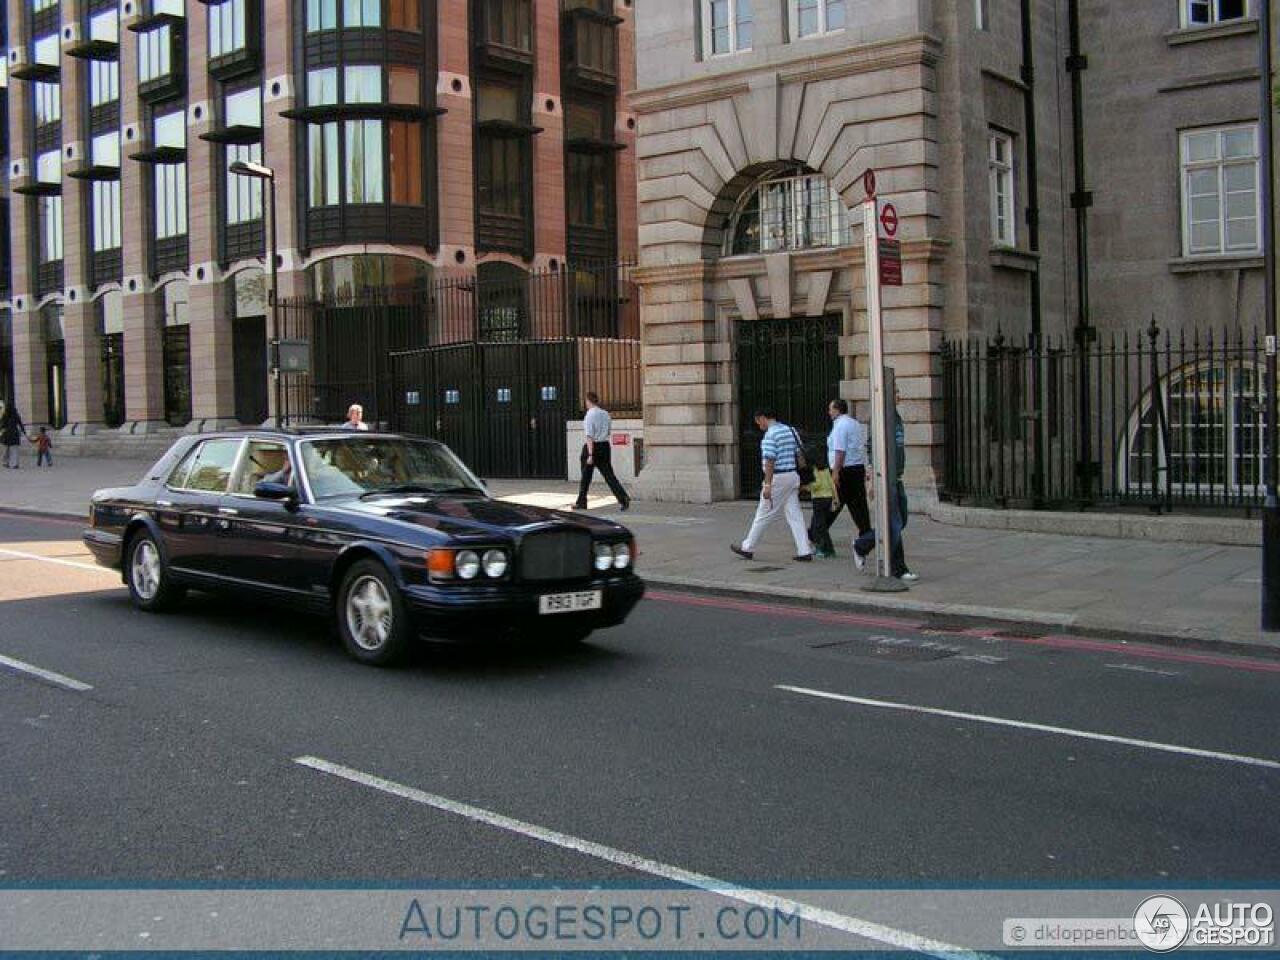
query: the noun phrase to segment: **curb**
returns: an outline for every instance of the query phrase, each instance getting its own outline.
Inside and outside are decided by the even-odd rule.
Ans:
[[[783,587],[771,587],[769,593],[715,582],[667,575],[644,575],[646,586],[673,589],[701,595],[766,602],[828,610],[923,615],[929,628],[939,624],[958,629],[1001,624],[992,630],[1011,633],[1021,628],[1033,635],[1044,635],[1049,631],[1064,631],[1073,636],[1127,643],[1140,643],[1280,661],[1280,645],[1261,641],[1213,638],[1189,632],[1179,633],[1165,629],[1144,630],[1131,625],[1120,627],[1070,615],[1037,611],[908,600],[892,595],[856,596]]]
[[[66,521],[74,521],[87,524],[87,513],[72,513],[64,511],[46,510],[24,507],[0,506],[0,515],[8,515],[28,517],[39,519]]]

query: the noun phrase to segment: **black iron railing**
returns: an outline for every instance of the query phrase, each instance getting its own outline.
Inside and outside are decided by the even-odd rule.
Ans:
[[[1265,358],[1259,333],[1240,330],[1163,332],[1153,322],[1145,332],[1113,334],[1083,345],[1049,337],[1041,344],[1002,337],[945,342],[942,349],[945,432],[944,498],[954,501],[1005,506],[1055,507],[1125,505],[1164,510],[1189,507],[1247,509],[1260,506],[1263,496]],[[1043,444],[1036,446],[1036,420],[1042,425]]]
[[[304,298],[281,301],[281,337],[310,342],[310,373],[285,375],[285,415],[294,420],[339,421],[351,403],[361,403],[367,420],[389,422],[401,398],[393,373],[392,356],[437,348],[575,340],[581,345],[573,352],[575,369],[588,380],[602,380],[599,386],[582,386],[605,395],[618,379],[613,402],[619,410],[640,410],[638,353],[639,307],[630,265],[571,266],[528,274],[513,268],[494,280],[470,275],[412,287],[358,289],[319,300]],[[629,373],[620,379],[611,370],[618,365]],[[628,354],[616,363],[610,358],[620,349]],[[604,346],[626,342],[628,347]],[[577,384],[572,395],[577,403]]]

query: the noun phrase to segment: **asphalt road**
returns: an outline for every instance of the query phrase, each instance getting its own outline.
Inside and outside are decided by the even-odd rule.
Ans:
[[[557,652],[506,645],[426,646],[408,667],[387,672],[347,660],[323,621],[224,598],[194,596],[175,614],[134,612],[115,573],[91,568],[74,523],[0,514],[0,659],[0,884],[97,881],[131,883],[632,882],[654,878],[651,870],[556,840],[567,835],[656,863],[749,885],[1275,884],[1280,869],[1280,661],[1062,638],[933,631],[887,619],[659,592],[644,602],[627,625],[597,635],[579,651]],[[492,815],[514,818],[532,829],[514,829]]]

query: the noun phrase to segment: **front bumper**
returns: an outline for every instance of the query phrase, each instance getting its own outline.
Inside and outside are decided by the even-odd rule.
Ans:
[[[615,626],[623,622],[644,595],[643,579],[633,573],[565,583],[526,583],[418,585],[404,587],[403,595],[419,632],[428,635],[486,632],[510,626],[528,626],[533,623],[588,625],[594,629]],[[602,608],[598,610],[548,615],[539,615],[539,598],[547,594],[586,591],[602,590]]]

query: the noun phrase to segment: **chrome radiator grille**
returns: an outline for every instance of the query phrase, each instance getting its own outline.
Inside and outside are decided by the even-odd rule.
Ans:
[[[522,579],[530,581],[545,581],[583,579],[590,577],[592,570],[592,538],[588,532],[581,530],[561,530],[530,534],[525,537],[520,546],[520,574]]]

